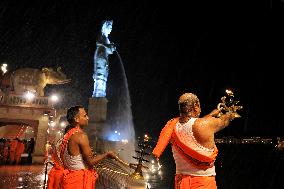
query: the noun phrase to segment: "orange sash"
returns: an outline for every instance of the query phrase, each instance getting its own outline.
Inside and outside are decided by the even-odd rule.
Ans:
[[[157,158],[159,158],[170,141],[171,140],[173,147],[175,147],[185,158],[188,162],[197,167],[201,169],[207,169],[213,166],[217,156],[218,152],[218,150],[216,146],[214,146],[214,151],[210,156],[206,156],[199,153],[187,146],[183,143],[180,141],[175,132],[175,127],[179,119],[180,118],[174,118],[167,122],[167,123],[161,132],[157,143],[152,153]]]
[[[179,119],[180,118],[174,118],[170,120],[169,120],[165,126],[162,130],[159,137],[158,141],[152,153],[153,153],[154,156],[159,159],[161,155],[170,141],[170,140],[172,136],[173,130],[175,126]]]
[[[210,156],[208,156],[201,154],[184,144],[178,137],[176,133],[176,129],[174,129],[174,131],[172,134],[172,145],[177,149],[179,153],[185,157],[186,161],[187,161],[196,167],[200,168],[205,170],[211,167],[213,167],[215,161],[218,153],[218,150],[215,144],[214,149],[214,150]]]
[[[83,131],[78,127],[76,127],[71,129],[64,135],[63,140],[60,146],[60,156],[63,163],[64,165],[64,152],[67,146],[68,142],[68,141],[71,137],[71,136],[77,132]]]

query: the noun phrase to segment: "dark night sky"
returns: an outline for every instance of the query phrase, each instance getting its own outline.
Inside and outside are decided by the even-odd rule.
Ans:
[[[0,63],[7,62],[10,69],[25,67],[61,66],[65,73],[72,79],[72,83],[62,86],[53,86],[47,87],[47,94],[55,91],[65,95],[61,105],[66,106],[77,104],[87,105],[88,99],[91,95],[93,86],[92,75],[93,71],[93,55],[95,48],[96,37],[102,20],[109,18],[114,20],[113,29],[109,39],[116,44],[119,53],[122,58],[128,80],[129,90],[132,103],[133,118],[137,135],[146,132],[156,138],[165,121],[178,114],[177,99],[183,92],[194,92],[199,96],[204,114],[215,108],[226,88],[232,89],[245,108],[240,112],[242,118],[233,122],[231,126],[220,132],[220,135],[249,136],[275,136],[284,135],[283,123],[281,122],[284,97],[278,90],[282,89],[283,73],[280,67],[284,59],[277,54],[283,53],[283,32],[281,28],[284,8],[282,1],[262,1],[204,2],[185,4],[177,1],[155,5],[153,1],[144,1],[138,3],[134,1],[99,1],[71,3],[67,0],[47,1],[19,1],[15,3],[9,0],[1,0],[0,5]],[[115,59],[114,54],[111,59]]]

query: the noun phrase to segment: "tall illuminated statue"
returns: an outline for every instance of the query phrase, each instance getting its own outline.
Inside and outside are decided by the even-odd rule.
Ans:
[[[115,51],[115,47],[114,44],[109,41],[108,35],[111,33],[113,21],[111,20],[104,20],[102,24],[101,31],[98,36],[96,44],[97,46],[94,56],[94,72],[93,76],[94,82],[94,88],[92,97],[105,97],[106,95],[106,85],[108,77],[109,69],[109,64],[108,55],[113,53]]]

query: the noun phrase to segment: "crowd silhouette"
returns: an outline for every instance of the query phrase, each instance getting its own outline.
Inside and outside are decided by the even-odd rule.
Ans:
[[[5,138],[1,138],[0,141],[0,164],[3,165],[16,165],[31,164],[32,162],[32,154],[34,150],[35,141],[34,138],[26,139],[12,138],[14,139]]]

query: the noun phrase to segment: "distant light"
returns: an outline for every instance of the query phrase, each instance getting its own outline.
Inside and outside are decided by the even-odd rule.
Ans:
[[[117,133],[117,131],[114,132]]]
[[[158,161],[158,170],[160,170],[162,166]]]
[[[7,66],[9,66],[5,63],[4,62],[1,66],[1,69],[4,75],[7,71]]]
[[[50,122],[50,126],[53,127],[56,125],[55,122]]]
[[[149,139],[149,137],[146,133],[144,136],[144,141],[146,141],[146,143]]]
[[[60,99],[59,98],[57,95],[53,95],[52,94],[51,99],[53,102],[56,102]]]
[[[61,122],[60,125],[61,127],[65,127],[66,125],[66,123],[65,122]]]
[[[29,91],[27,91],[24,95],[28,100],[32,100],[35,96],[35,94]]]
[[[147,181],[150,177],[147,173],[145,176],[145,177]]]
[[[231,90],[227,89],[226,88],[226,92],[228,95],[232,95],[233,93]]]
[[[107,140],[112,141],[120,141],[120,140],[117,134],[111,133],[113,134],[108,134],[106,138]]]

